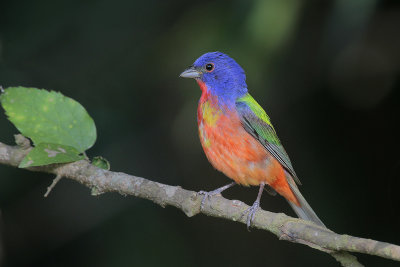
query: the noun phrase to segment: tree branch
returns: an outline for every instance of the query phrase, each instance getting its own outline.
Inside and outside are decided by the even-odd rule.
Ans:
[[[248,206],[241,201],[225,199],[221,196],[213,196],[204,204],[204,209],[200,211],[202,196],[198,196],[196,192],[183,189],[179,186],[172,186],[163,184],[123,173],[104,170],[91,165],[86,159],[76,162],[65,164],[57,164],[45,166],[27,168],[30,170],[51,173],[61,177],[65,177],[76,181],[92,189],[92,195],[97,195],[107,192],[117,192],[123,195],[131,195],[150,200],[164,207],[168,205],[173,206],[181,210],[190,217],[200,213],[246,224],[246,216],[242,216]],[[400,246],[383,242],[346,235],[339,235],[328,229],[320,227],[310,222],[287,216],[281,213],[275,213],[259,210],[256,215],[253,223],[253,227],[271,232],[276,235],[279,239],[302,244],[330,254],[344,266],[362,266],[355,257],[346,252],[355,252],[378,256],[400,262]],[[0,143],[0,163],[17,167],[31,148],[22,140],[20,136],[16,136],[18,146],[11,146]]]

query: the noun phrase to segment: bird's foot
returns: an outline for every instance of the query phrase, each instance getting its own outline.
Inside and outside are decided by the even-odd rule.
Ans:
[[[200,191],[196,194],[201,195],[203,195],[202,202],[201,200],[200,210],[203,210],[204,208],[205,203],[206,199],[208,199],[213,196],[218,195],[220,195],[222,191],[218,189],[212,191],[206,192],[208,191]]]
[[[255,215],[258,210],[260,206],[260,202],[259,201],[255,201],[252,206],[247,209],[244,212],[242,216],[244,216],[247,212],[247,230],[250,231],[251,224],[253,223]]]
[[[203,210],[206,199],[211,197],[215,195],[220,195],[222,191],[223,191],[231,187],[237,183],[233,182],[231,183],[226,185],[222,187],[216,189],[212,191],[206,192],[208,191],[200,191],[196,194],[200,195],[204,195],[204,196],[201,202],[200,209],[201,210]]]

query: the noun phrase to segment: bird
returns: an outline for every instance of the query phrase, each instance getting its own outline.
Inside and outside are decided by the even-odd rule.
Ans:
[[[203,191],[198,192],[203,196],[200,208],[203,209],[206,199],[214,195],[219,195],[223,191],[237,184],[245,186],[259,186],[258,194],[254,204],[245,211],[247,228],[251,227],[256,213],[260,207],[260,200],[264,190],[273,195],[277,193],[286,199],[299,218],[310,221],[320,226],[325,226],[301,194],[296,184],[301,184],[287,153],[280,141],[268,115],[264,110],[248,92],[245,73],[242,67],[233,59],[226,54],[217,51],[203,54],[190,66],[181,73],[179,77],[195,79],[201,90],[201,96],[198,104],[197,115],[198,130],[201,144],[207,158],[213,167],[234,181],[211,192]]]

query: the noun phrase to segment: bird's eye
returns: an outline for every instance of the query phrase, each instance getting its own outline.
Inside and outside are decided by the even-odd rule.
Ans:
[[[209,72],[210,72],[214,70],[214,64],[213,63],[209,63],[205,65],[205,69]]]

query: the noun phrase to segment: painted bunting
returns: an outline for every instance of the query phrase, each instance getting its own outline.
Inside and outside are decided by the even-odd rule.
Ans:
[[[220,52],[209,52],[197,59],[194,64],[181,73],[179,77],[194,78],[197,82],[202,92],[197,111],[198,129],[201,143],[204,151],[210,163],[216,168],[234,181],[229,184],[210,192],[199,191],[204,195],[201,205],[203,209],[206,198],[213,195],[219,194],[226,189],[236,184],[247,186],[259,186],[259,191],[256,201],[247,211],[247,226],[249,228],[260,205],[260,200],[264,189],[272,194],[278,193],[286,199],[299,217],[322,226],[324,225],[301,194],[296,184],[300,184],[291,162],[275,131],[267,114],[248,92],[245,73],[238,63],[227,55]]]

